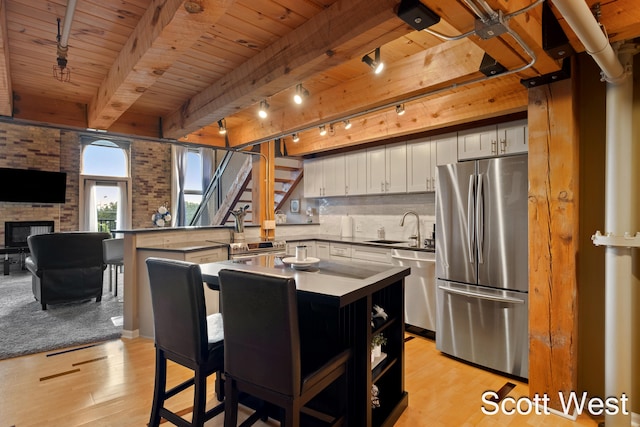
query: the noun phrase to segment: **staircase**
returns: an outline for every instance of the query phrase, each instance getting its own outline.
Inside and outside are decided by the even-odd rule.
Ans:
[[[301,159],[286,157],[276,157],[274,167],[275,171],[274,184],[274,211],[283,209],[291,193],[296,187],[302,178],[303,174],[303,167]],[[253,189],[254,183],[252,179],[252,175],[249,171],[243,184],[237,187],[235,202],[230,210],[234,210],[249,205],[249,208],[245,217],[245,224],[253,224]],[[230,225],[234,225],[234,219],[232,215],[227,215],[225,224]]]

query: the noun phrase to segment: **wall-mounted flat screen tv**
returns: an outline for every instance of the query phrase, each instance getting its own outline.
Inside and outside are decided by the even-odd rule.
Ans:
[[[48,203],[65,203],[66,189],[66,173],[62,172],[57,172],[33,170],[8,168],[0,168],[0,201],[9,202]]]

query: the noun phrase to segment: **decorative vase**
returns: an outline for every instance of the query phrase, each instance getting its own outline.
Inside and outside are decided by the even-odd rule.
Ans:
[[[375,345],[372,349],[371,354],[372,352],[372,360],[376,358],[381,356],[381,345]]]

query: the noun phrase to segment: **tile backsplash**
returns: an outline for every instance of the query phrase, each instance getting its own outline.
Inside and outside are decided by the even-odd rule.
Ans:
[[[352,218],[353,225],[352,236],[358,238],[378,238],[378,229],[383,227],[386,239],[406,240],[417,232],[416,220],[414,215],[408,215],[405,220],[404,227],[399,225],[404,212],[415,211],[420,216],[420,230],[422,238],[430,237],[435,221],[435,192],[425,193],[340,197],[315,199],[318,203],[317,208],[319,216],[319,227],[313,231],[303,228],[299,229],[301,234],[323,234],[335,236],[340,236],[342,217],[348,215]],[[292,229],[288,229],[287,233],[299,234]]]

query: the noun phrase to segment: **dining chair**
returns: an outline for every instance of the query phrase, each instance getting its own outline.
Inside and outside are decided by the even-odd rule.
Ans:
[[[289,277],[278,276],[224,269],[219,272],[219,279],[222,311],[224,315],[225,389],[225,427],[236,426],[239,398],[241,392],[280,407],[283,411],[281,426],[300,426],[301,414],[308,415],[326,422],[331,425],[341,425],[345,420],[344,415],[334,412],[343,412],[344,406],[330,414],[306,406],[313,398],[333,384],[346,385],[346,372],[351,350],[342,351],[310,372],[305,369],[305,361],[301,359],[298,310],[295,280]],[[259,418],[266,418],[264,413],[256,411],[242,424],[253,423]],[[341,390],[345,397],[347,391]],[[341,378],[345,381],[337,382]]]
[[[205,422],[224,411],[224,401],[206,412],[206,380],[209,375],[222,372],[224,367],[224,348],[222,315],[218,313],[207,316],[205,304],[203,283],[199,264],[151,257],[146,260],[149,277],[155,333],[156,363],[154,393],[149,427],[157,427],[163,418],[178,426],[203,426]],[[165,401],[190,387],[194,385],[194,399],[192,421],[188,422],[181,416],[165,407]],[[167,371],[167,359],[195,371],[193,377],[168,390],[166,389]]]
[[[124,238],[110,238],[103,240],[103,259],[109,270],[109,291],[113,290],[114,296],[117,296],[118,290],[118,267],[124,267]],[[115,286],[111,287],[113,282],[112,277],[115,269]]]

